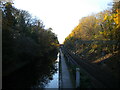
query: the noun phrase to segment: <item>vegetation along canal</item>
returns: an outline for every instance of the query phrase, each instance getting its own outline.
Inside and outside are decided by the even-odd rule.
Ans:
[[[59,58],[59,54],[55,54],[57,55],[48,59],[50,59],[49,61],[51,62],[47,63],[47,62],[43,64],[41,64],[38,60],[37,62],[33,64],[34,63],[31,63],[23,68],[22,68],[7,76],[3,77],[3,88],[17,88],[17,90],[21,89],[22,88],[28,88],[32,90],[34,89],[41,88],[56,88],[60,87],[58,85],[58,72],[59,74],[58,68]]]

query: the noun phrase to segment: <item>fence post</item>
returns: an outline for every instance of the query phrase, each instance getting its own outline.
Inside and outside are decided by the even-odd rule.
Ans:
[[[77,89],[80,85],[80,68],[76,68],[76,87]]]

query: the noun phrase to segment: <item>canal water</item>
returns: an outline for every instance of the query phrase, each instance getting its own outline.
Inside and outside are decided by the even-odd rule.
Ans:
[[[53,73],[53,80],[52,80],[44,87],[47,88],[59,88],[59,53],[58,53],[56,62],[55,63],[55,67],[57,67],[57,71],[54,75]]]
[[[31,90],[39,89],[40,88],[44,89],[49,88],[59,88],[59,53],[56,58],[53,58],[53,60],[47,60],[50,61],[50,62],[46,64],[46,63],[37,62],[38,63],[31,64],[21,69],[6,77],[3,77],[2,83],[3,83],[2,85],[3,89],[10,89],[12,88],[18,90],[29,88]]]

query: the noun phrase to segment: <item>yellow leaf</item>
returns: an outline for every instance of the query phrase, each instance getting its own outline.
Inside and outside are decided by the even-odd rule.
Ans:
[[[117,25],[119,23],[118,18],[118,14],[115,14],[114,17],[114,21]]]
[[[104,16],[104,20],[103,20],[104,22],[107,18],[108,17],[107,14]]]
[[[102,34],[104,33],[99,31],[100,34]]]

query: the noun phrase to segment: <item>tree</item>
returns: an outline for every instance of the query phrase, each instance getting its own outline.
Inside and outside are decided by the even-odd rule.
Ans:
[[[30,14],[26,11],[22,10],[20,10],[12,6],[12,3],[8,2],[5,2],[7,3],[0,5],[4,7],[2,7],[2,16],[3,20],[2,27],[3,25],[2,29],[3,39],[2,37],[3,51],[3,63],[2,61],[3,69],[3,76],[10,68],[13,72],[12,68],[17,69],[19,65],[20,66],[22,67],[23,64],[26,64],[31,62],[35,62],[39,60],[40,60],[41,64],[44,62],[45,63],[44,59],[41,58],[46,58],[51,56],[52,55],[56,55],[56,54],[58,51],[57,47],[58,41],[57,37],[52,31],[50,28],[48,30],[44,28],[43,22],[40,20],[36,18],[32,18]],[[48,60],[47,62],[49,62]]]

